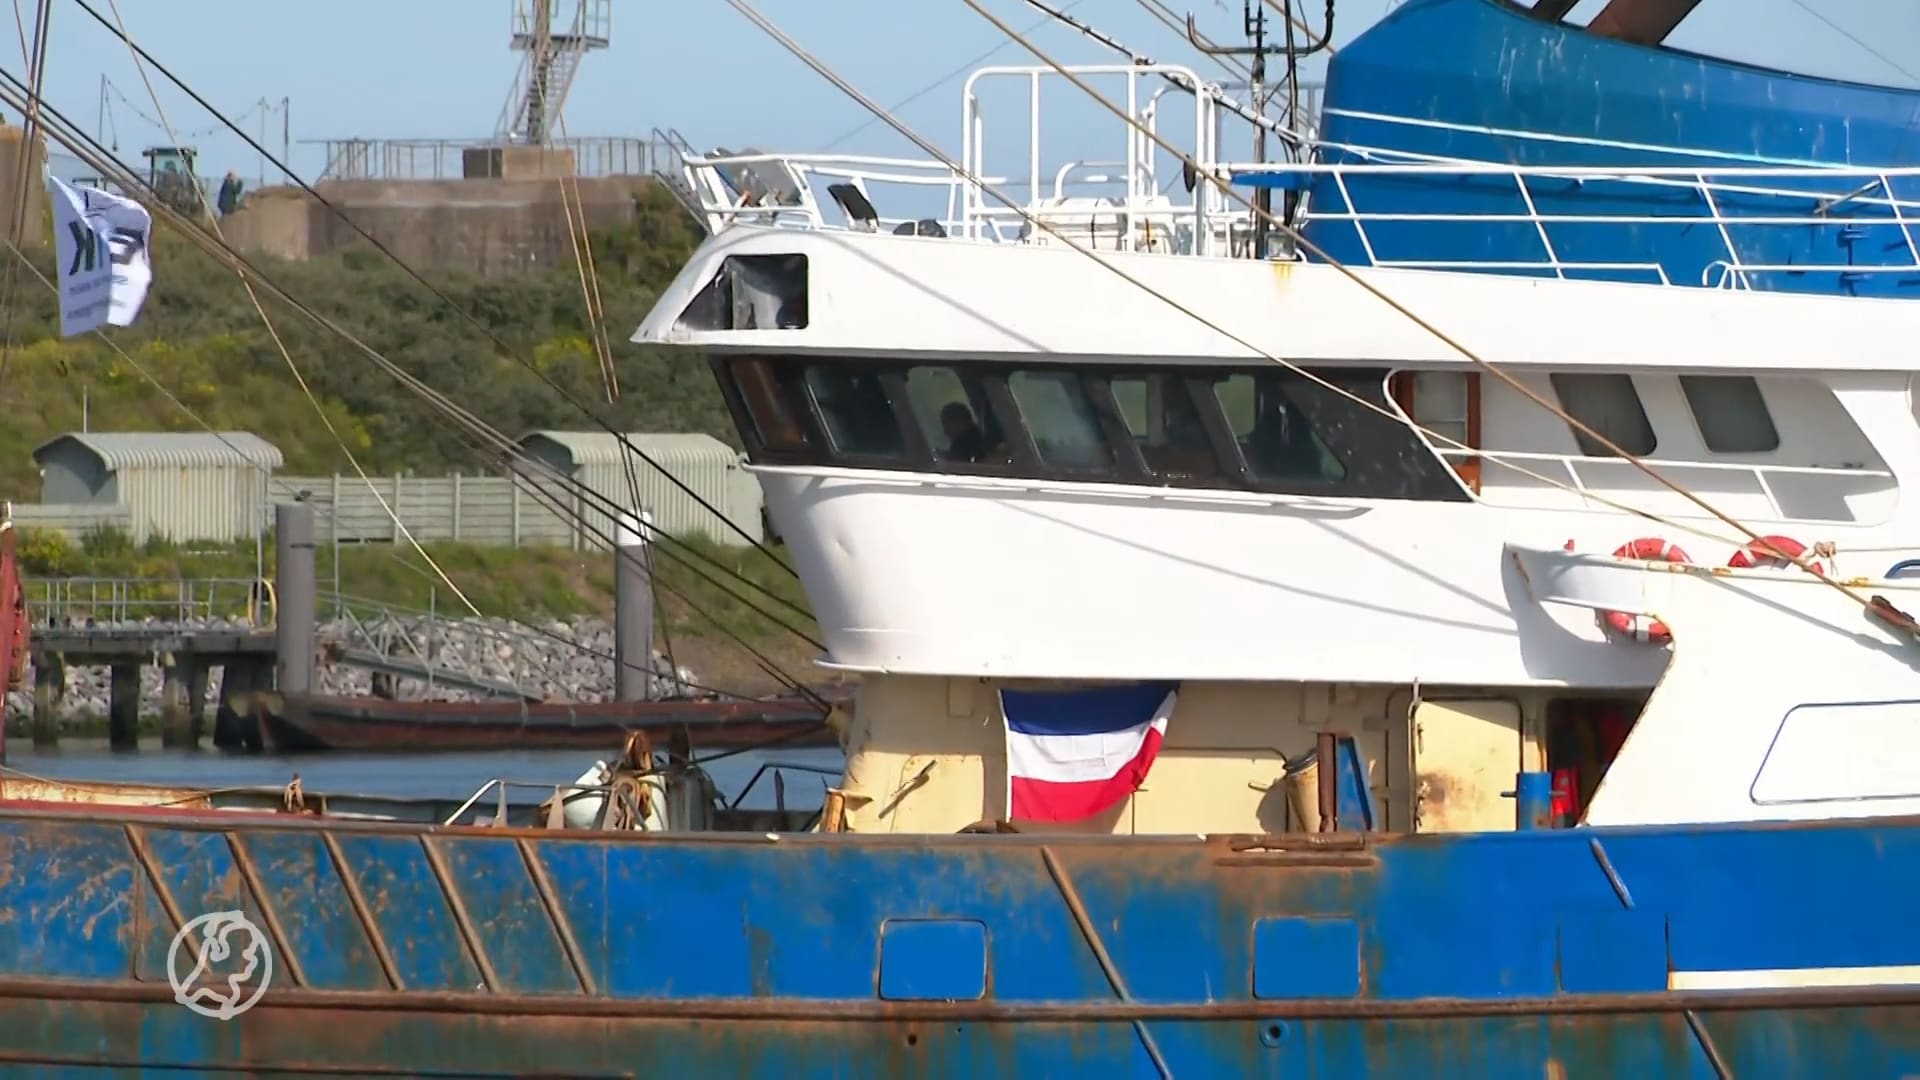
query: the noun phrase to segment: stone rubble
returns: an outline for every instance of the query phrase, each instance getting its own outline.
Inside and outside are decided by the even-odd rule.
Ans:
[[[532,628],[500,619],[429,619],[420,617],[358,627],[340,619],[324,621],[317,627],[321,656],[316,668],[318,694],[365,697],[374,691],[375,672],[324,660],[330,646],[384,653],[416,664],[431,651],[434,669],[513,685],[528,693],[559,701],[602,701],[611,699],[614,685],[613,626],[608,619],[589,617],[548,621]],[[96,719],[108,712],[110,676],[108,667],[67,667],[65,697],[58,711],[62,719]],[[402,675],[393,696],[403,700],[498,700],[482,693]],[[156,664],[141,666],[141,716],[160,713],[163,673]],[[8,693],[4,712],[9,719],[31,717],[33,676],[30,669],[22,689]],[[674,693],[667,657],[655,651],[650,691],[657,698]],[[238,624],[219,618],[186,621],[185,630],[237,628]],[[682,666],[677,673],[684,693],[698,693],[696,673]],[[217,668],[209,677],[207,704],[216,702],[221,672]]]

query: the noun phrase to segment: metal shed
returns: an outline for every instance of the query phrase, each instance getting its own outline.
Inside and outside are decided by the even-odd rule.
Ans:
[[[617,506],[632,507],[637,484],[640,508],[651,511],[655,525],[677,538],[703,536],[723,544],[744,546],[742,537],[645,461],[627,451],[616,435],[605,432],[536,431],[518,441],[526,456],[563,476],[570,477]],[[763,539],[763,495],[757,479],[743,468],[744,456],[718,439],[705,434],[664,434],[632,433],[625,438],[756,540]],[[567,496],[588,524],[576,537],[576,547],[606,547],[614,526],[603,505],[576,492]]]
[[[32,451],[42,477],[41,502],[71,505],[125,505],[129,509],[132,538],[140,543],[155,535],[178,541],[233,541],[255,537],[264,524],[268,503],[268,477],[284,463],[280,450],[253,433],[71,432],[53,438]]]

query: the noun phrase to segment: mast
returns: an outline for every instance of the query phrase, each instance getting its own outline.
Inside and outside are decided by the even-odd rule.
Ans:
[[[1264,117],[1266,92],[1266,59],[1269,55],[1288,54],[1291,62],[1291,51],[1286,47],[1269,47],[1266,42],[1266,21],[1264,4],[1259,0],[1243,0],[1243,31],[1250,43],[1246,46],[1228,47],[1215,45],[1200,35],[1193,14],[1187,15],[1187,37],[1194,48],[1207,55],[1215,57],[1249,57],[1251,102],[1254,110]],[[1256,258],[1266,258],[1272,188],[1262,185],[1255,189],[1254,253]],[[1255,123],[1253,133],[1253,151],[1256,164],[1266,165],[1266,125]]]

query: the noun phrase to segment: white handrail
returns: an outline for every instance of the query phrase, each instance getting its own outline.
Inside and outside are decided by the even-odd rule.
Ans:
[[[1166,154],[1128,125],[1124,160],[1096,163],[1119,171],[1089,177],[1094,162],[1043,161],[1041,87],[1061,74],[1044,65],[992,66],[973,71],[962,88],[960,169],[929,159],[830,153],[681,154],[686,187],[705,209],[710,229],[741,222],[812,229],[845,229],[816,180],[852,183],[873,201],[884,225],[936,219],[950,239],[1045,244],[1051,238],[1024,219],[1081,222],[1095,211],[1105,226],[1092,244],[1113,250],[1244,256],[1251,216],[1221,188],[1260,175],[1295,178],[1295,186],[1313,185],[1328,197],[1301,203],[1301,225],[1351,226],[1368,264],[1401,269],[1536,273],[1564,278],[1579,273],[1645,275],[1651,284],[1676,285],[1659,242],[1640,240],[1604,260],[1580,261],[1572,230],[1699,227],[1712,247],[1685,252],[1685,287],[1753,288],[1753,274],[1920,274],[1920,165],[1843,165],[1540,133],[1504,133],[1632,156],[1685,155],[1689,164],[1518,164],[1443,156],[1340,141],[1311,141],[1307,160],[1265,163],[1227,162],[1218,158],[1220,108],[1195,70],[1183,66],[1117,63],[1071,66],[1074,76],[1125,78],[1124,106],[1141,124],[1160,131],[1167,76],[1194,86],[1194,159],[1205,182],[1162,194],[1155,178]],[[1403,253],[1411,225],[1524,226],[1539,251],[1492,250],[1489,258],[1447,258],[1444,250],[1413,252],[1427,258],[1393,258],[1374,227],[1394,226]],[[1873,262],[1748,263],[1765,230],[1840,229],[1878,230],[1895,241],[1861,256]],[[1472,212],[1410,207],[1369,211],[1367,179],[1457,180],[1481,177],[1511,182],[1470,190],[1501,201]],[[988,172],[983,85],[1010,83],[1025,94],[1025,160],[998,175]],[[782,205],[743,205],[722,170],[751,167],[797,197]],[[1627,214],[1597,213],[1570,197],[1591,185],[1615,202],[1640,195],[1661,205],[1626,206]],[[1329,115],[1483,135],[1503,132],[1447,122],[1337,111]],[[899,212],[929,189],[948,194],[945,215]],[[987,186],[1024,192],[1020,211],[1005,207],[986,193]],[[906,188],[906,196],[882,198],[868,186]],[[1098,208],[1075,197],[1108,192]],[[1143,77],[1157,80],[1150,94],[1138,90]]]
[[[1768,472],[1798,475],[1892,478],[1893,473],[1888,470],[1823,466],[1802,466],[1649,458],[1635,459],[1642,464],[1658,468],[1679,468],[1737,472]],[[1483,448],[1474,449],[1436,448],[1443,456],[1465,458],[1483,457],[1579,464],[1614,464],[1631,467],[1633,463],[1619,457],[1543,452],[1528,452]]]
[[[1678,459],[1641,458],[1639,463],[1665,470],[1692,470],[1739,473],[1751,477],[1776,520],[1809,520],[1787,513],[1767,479],[1768,474],[1893,479],[1893,474],[1888,470],[1695,461]],[[1435,447],[1443,458],[1456,459],[1487,458],[1520,462],[1535,461],[1559,465],[1566,473],[1574,490],[1585,496],[1592,496],[1596,490],[1581,473],[1581,468],[1613,466],[1633,468],[1633,463],[1619,457],[1480,449],[1470,450]]]

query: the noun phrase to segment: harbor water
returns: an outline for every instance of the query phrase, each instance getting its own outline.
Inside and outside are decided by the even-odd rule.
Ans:
[[[9,770],[49,779],[216,789],[284,786],[297,775],[306,794],[361,795],[394,798],[463,800],[494,778],[557,785],[575,781],[595,760],[615,757],[618,746],[597,754],[567,750],[392,754],[326,753],[293,755],[239,754],[160,747],[159,739],[143,740],[137,752],[112,751],[104,739],[69,739],[54,748],[36,748],[25,740],[9,740],[6,763]],[[773,773],[785,773],[785,800],[790,807],[818,807],[829,778],[812,770],[827,769],[837,774],[844,757],[834,748],[792,748],[735,753],[695,752],[730,805],[751,784],[742,808],[771,808],[774,804]],[[528,787],[515,797],[539,801]]]

